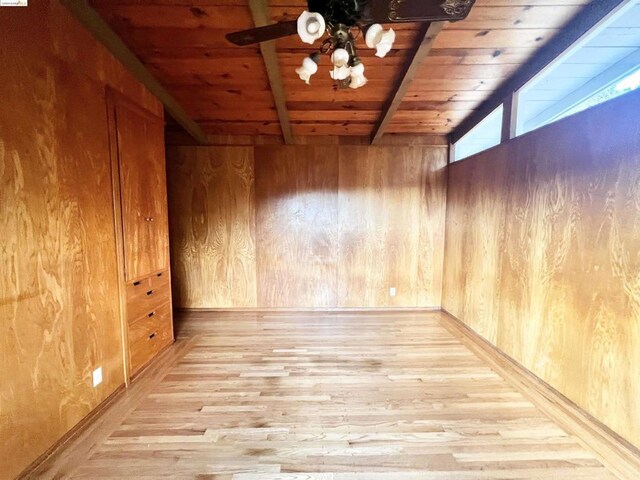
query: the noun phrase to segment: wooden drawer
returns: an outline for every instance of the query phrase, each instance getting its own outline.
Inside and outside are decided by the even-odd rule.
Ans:
[[[166,284],[170,282],[168,269],[167,270],[154,274],[133,282],[127,282],[126,291],[128,300],[144,295],[148,291]]]
[[[131,368],[131,374],[136,372],[145,365],[161,350],[173,341],[173,333],[171,311],[171,305],[167,302],[152,312],[152,315],[146,315],[130,323],[128,329],[128,340]]]
[[[170,281],[168,273],[163,271],[161,275],[154,275],[133,283],[127,284],[127,320],[131,322],[151,312],[161,305],[169,301],[170,297]]]

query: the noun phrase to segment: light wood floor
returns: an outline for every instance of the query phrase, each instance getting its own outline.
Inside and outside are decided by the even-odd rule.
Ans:
[[[463,344],[446,324],[452,321],[442,313],[332,314],[191,313],[178,320],[179,341],[99,418],[98,422],[63,454],[36,474],[38,478],[191,478],[225,480],[369,480],[554,479],[605,480],[615,478],[576,439],[565,432]]]

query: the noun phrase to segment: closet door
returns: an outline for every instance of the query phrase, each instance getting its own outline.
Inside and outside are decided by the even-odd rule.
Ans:
[[[168,268],[168,232],[167,203],[163,123],[161,119],[125,100],[119,98],[116,104],[116,126],[121,195],[121,203],[124,244],[125,278],[127,282],[141,278]]]

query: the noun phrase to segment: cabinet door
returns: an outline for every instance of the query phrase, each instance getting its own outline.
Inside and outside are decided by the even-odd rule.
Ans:
[[[168,234],[167,203],[163,120],[123,100],[116,102],[116,125],[120,182],[125,265],[125,276],[127,281],[140,278],[168,268]]]

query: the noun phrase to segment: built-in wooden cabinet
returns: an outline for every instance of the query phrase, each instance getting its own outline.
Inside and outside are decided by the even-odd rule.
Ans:
[[[173,342],[172,310],[169,262],[169,240],[163,120],[112,91],[109,97],[109,107],[112,119],[112,136],[114,188],[114,200],[120,240],[122,322],[128,375],[133,376],[145,366],[162,350]]]
[[[129,348],[130,366],[131,373],[135,373],[146,364],[161,350],[173,341],[173,335],[170,288],[168,270],[148,277],[142,280],[129,283],[126,288],[127,306],[127,326],[128,336],[127,343]]]
[[[115,104],[116,128],[124,246],[125,276],[127,281],[138,279],[168,268],[168,235],[167,202],[163,120],[123,100],[117,100]]]

